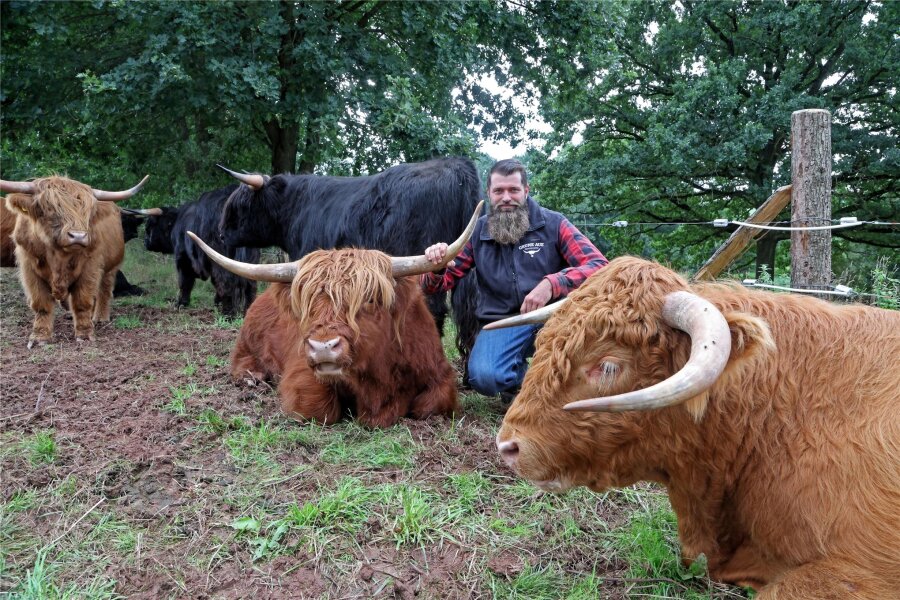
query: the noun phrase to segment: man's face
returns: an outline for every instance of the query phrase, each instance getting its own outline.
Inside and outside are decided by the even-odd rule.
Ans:
[[[496,173],[491,175],[489,183],[489,194],[493,211],[507,212],[512,211],[523,205],[529,192],[529,187],[522,184],[520,173],[516,172],[510,175],[503,175]]]

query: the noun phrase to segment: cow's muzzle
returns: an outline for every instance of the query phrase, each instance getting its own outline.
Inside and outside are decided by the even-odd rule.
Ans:
[[[306,350],[308,361],[311,367],[314,368],[317,374],[326,375],[340,375],[342,363],[346,362],[345,357],[345,345],[339,336],[325,341],[320,341],[308,338]]]
[[[90,239],[89,235],[87,231],[71,230],[65,234],[63,241],[63,245],[68,246],[79,246],[86,247],[89,245]]]

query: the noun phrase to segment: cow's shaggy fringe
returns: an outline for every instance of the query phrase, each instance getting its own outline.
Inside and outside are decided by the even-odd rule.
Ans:
[[[390,310],[395,302],[394,280],[391,276],[391,258],[384,253],[368,250],[345,249],[333,251],[319,251],[311,253],[299,261],[297,273],[292,283],[292,308],[299,321],[301,330],[308,330],[312,321],[321,320],[323,315],[345,315],[348,324],[357,336],[361,334],[357,320],[360,310],[369,302],[375,302],[379,307]],[[324,305],[321,301],[322,293],[330,300],[331,306]],[[395,329],[399,330],[399,323]]]
[[[404,416],[423,418],[436,414],[449,414],[457,409],[456,373],[447,360],[416,277],[392,278],[390,257],[375,250],[346,249],[314,252],[301,260],[291,286],[275,283],[249,308],[232,357],[232,376],[240,381],[249,375],[252,379],[278,378],[283,411],[294,418],[332,423],[348,412],[368,426],[388,427]],[[340,370],[319,373],[319,363],[307,351],[311,340],[321,343],[338,339],[336,354],[331,357]]]

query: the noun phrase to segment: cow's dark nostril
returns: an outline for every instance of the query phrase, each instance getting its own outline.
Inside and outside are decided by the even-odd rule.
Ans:
[[[519,453],[519,444],[514,440],[508,440],[506,441],[498,441],[497,444],[498,450],[503,460],[508,466],[513,467],[515,466]]]

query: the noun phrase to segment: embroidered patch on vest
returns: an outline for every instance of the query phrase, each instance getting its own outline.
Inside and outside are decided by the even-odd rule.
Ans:
[[[544,242],[529,242],[519,246],[518,249],[532,257],[539,252],[545,246]]]

